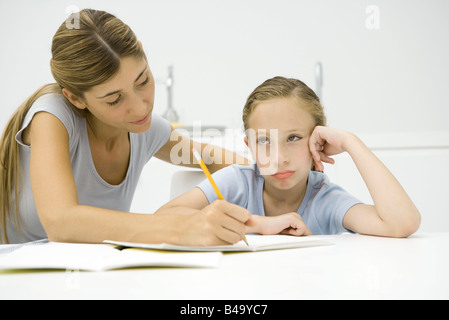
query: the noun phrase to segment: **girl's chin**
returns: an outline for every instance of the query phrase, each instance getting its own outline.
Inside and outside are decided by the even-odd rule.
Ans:
[[[281,190],[287,190],[292,189],[295,185],[293,182],[289,181],[282,180],[282,181],[277,180],[275,181],[271,181],[271,185],[272,185],[278,189]]]

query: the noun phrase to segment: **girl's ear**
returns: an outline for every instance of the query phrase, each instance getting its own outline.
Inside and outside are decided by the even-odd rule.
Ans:
[[[69,101],[71,103],[77,108],[81,110],[83,110],[87,108],[86,104],[84,102],[81,98],[74,94],[70,91],[65,88],[63,88],[62,91],[63,94]]]
[[[245,135],[244,140],[244,141],[247,147],[249,147],[248,143],[248,139]]]

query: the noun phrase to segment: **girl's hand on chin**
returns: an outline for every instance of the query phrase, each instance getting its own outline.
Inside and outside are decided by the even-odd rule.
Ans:
[[[334,159],[330,157],[347,151],[347,145],[349,142],[351,136],[353,136],[351,133],[338,129],[321,126],[316,126],[311,135],[309,141],[309,148],[312,155],[315,167],[319,172],[324,170],[323,162],[331,164],[335,163]]]

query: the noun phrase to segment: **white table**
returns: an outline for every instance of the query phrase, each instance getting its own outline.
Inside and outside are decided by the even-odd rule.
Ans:
[[[153,268],[131,269],[101,272],[70,272],[62,271],[48,272],[0,272],[0,299],[227,299],[408,299],[449,299],[449,233],[422,234],[418,233],[407,239],[394,239],[347,234],[325,237],[336,245],[318,247],[249,253],[229,253],[224,255],[219,267],[207,269],[191,268]]]

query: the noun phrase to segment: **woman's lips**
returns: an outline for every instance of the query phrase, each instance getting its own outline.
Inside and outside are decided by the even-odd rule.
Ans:
[[[294,171],[286,170],[282,170],[284,171],[280,171],[273,175],[272,176],[277,179],[279,180],[283,180],[288,178],[292,176],[295,172]]]
[[[138,125],[142,125],[146,123],[148,121],[149,117],[150,114],[147,114],[144,118],[135,122],[133,122],[133,124]]]

